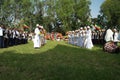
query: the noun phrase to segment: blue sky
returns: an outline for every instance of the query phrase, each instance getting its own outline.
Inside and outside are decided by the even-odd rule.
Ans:
[[[96,18],[99,13],[101,4],[106,0],[91,0],[91,2],[92,2],[90,7],[91,11],[91,14],[92,18]]]

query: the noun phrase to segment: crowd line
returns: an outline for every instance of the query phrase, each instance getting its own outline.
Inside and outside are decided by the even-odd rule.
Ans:
[[[115,51],[119,52],[120,50],[119,45],[118,47],[118,42],[120,42],[120,31],[116,29],[109,29],[111,28],[105,29],[93,30],[93,27],[89,26],[84,26],[86,27],[81,27],[78,29],[74,31],[68,31],[67,35],[68,37],[68,43],[73,45],[89,49],[92,49],[94,46],[94,44],[102,44],[103,46],[103,50],[109,52],[117,52]],[[33,41],[34,46],[32,46],[36,49],[37,49],[46,44],[46,39],[49,39],[54,40],[54,39],[58,41],[63,38],[62,35],[63,34],[53,33],[49,34],[49,37],[48,34],[47,35],[46,31],[43,26],[42,26],[38,24],[36,24],[36,27],[34,31],[31,35],[24,31],[20,30],[16,28],[6,28],[5,26],[1,25],[0,26],[0,48],[5,48],[11,46],[17,45],[24,44],[28,43],[29,36],[31,36]]]
[[[116,29],[111,29],[109,28],[105,30],[106,29],[93,30],[92,28],[94,27],[86,26],[85,27],[81,27],[78,29],[74,31],[69,31],[68,34],[68,43],[74,45],[81,47],[88,48],[89,49],[93,49],[91,48],[95,45],[93,44],[100,44],[104,45],[109,42],[113,42],[115,46],[118,46],[117,43],[120,42],[120,31],[119,31]]]
[[[7,48],[7,47],[16,45],[25,44],[28,42],[28,33],[23,31],[16,28],[7,28],[3,25],[0,25],[0,48]]]

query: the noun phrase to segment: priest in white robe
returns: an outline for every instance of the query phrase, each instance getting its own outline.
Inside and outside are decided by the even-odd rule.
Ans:
[[[86,39],[84,43],[84,47],[88,49],[92,49],[93,45],[92,40],[91,36],[92,38],[92,32],[91,34],[90,26],[87,26],[86,37]]]
[[[113,31],[110,29],[109,28],[106,32],[105,36],[105,40],[106,42],[113,41]]]
[[[40,35],[39,24],[37,24],[34,32],[35,34],[34,41],[33,39],[34,45],[35,50],[36,48],[40,48],[41,46]]]

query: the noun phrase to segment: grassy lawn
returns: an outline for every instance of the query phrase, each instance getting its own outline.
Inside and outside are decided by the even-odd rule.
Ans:
[[[85,49],[70,45],[64,42],[48,41],[47,44],[39,49],[34,49],[33,47],[33,43],[31,42],[25,45],[21,45],[7,48],[3,49],[0,49],[0,80],[120,80],[120,54],[110,54],[102,51],[102,46],[93,46],[95,47],[91,50]]]

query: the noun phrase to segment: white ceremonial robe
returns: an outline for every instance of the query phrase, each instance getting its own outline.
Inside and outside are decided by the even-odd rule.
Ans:
[[[3,30],[0,26],[0,36],[3,36]]]
[[[77,33],[76,38],[76,45],[79,46],[79,33]]]
[[[68,34],[68,44],[70,44],[71,36],[72,35]]]
[[[41,47],[40,34],[40,30],[37,28],[36,27],[34,34],[35,32],[35,36],[33,41],[34,43],[34,48],[38,48]]]
[[[120,32],[119,30],[118,37],[119,42],[120,40]]]
[[[71,36],[72,40],[71,44],[74,45],[74,35],[73,32]]]
[[[116,42],[120,41],[118,39],[118,33],[116,31],[114,34],[114,40],[112,41]]]
[[[120,42],[120,30],[118,33],[118,39]]]
[[[111,41],[113,41],[113,33],[111,29],[109,29],[106,31],[105,40],[106,42]]]
[[[80,33],[79,36],[80,34],[79,39],[79,46],[82,47],[83,47],[84,40],[84,36],[81,31]]]
[[[91,37],[91,30],[87,30],[86,35],[86,39],[84,43],[84,47],[88,49],[92,49],[93,45]]]

